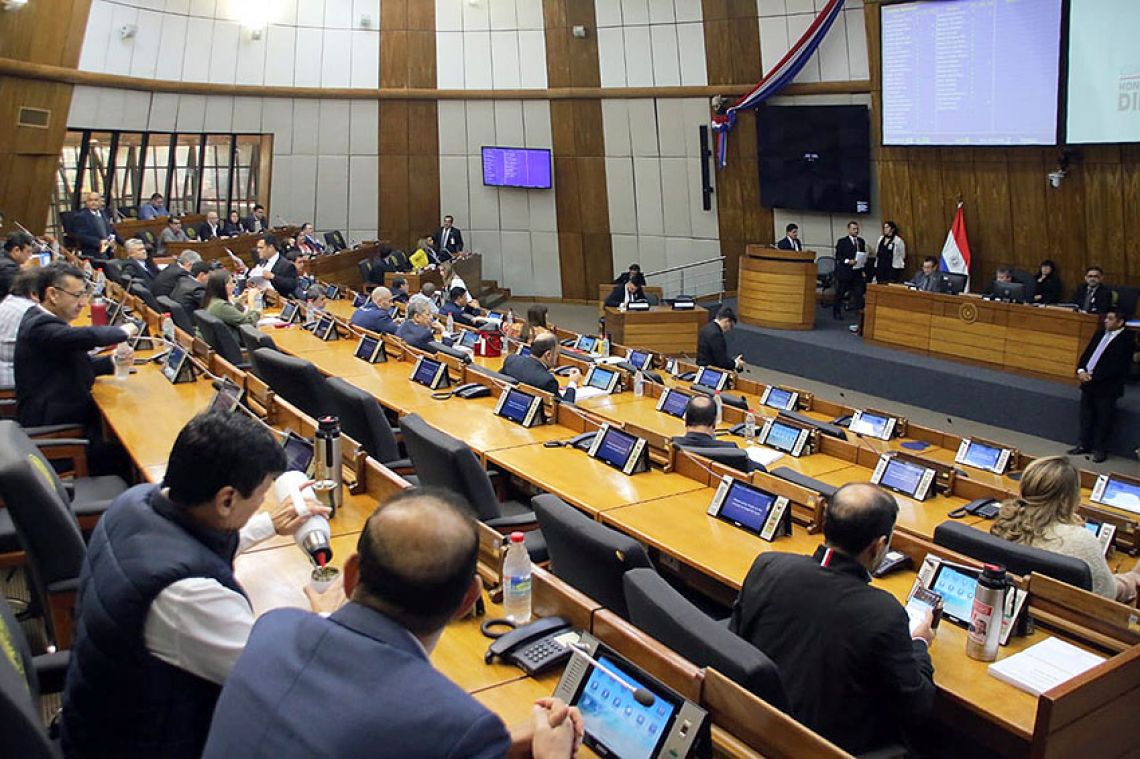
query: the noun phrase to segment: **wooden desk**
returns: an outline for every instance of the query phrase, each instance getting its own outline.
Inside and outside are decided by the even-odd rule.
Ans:
[[[148,220],[132,218],[117,222],[113,226],[117,235],[125,241],[138,236],[140,232],[149,231],[157,239],[167,224],[169,217],[163,216]],[[196,228],[206,220],[206,214],[187,214],[176,217],[181,219],[183,229]]]
[[[605,301],[616,285],[612,283],[603,283],[598,285],[598,311],[599,317],[604,316],[605,305]],[[646,285],[641,290],[648,296],[656,296],[659,303],[664,302],[664,291],[662,287]]]
[[[354,248],[327,255],[318,255],[307,259],[310,273],[321,281],[339,284],[347,287],[358,288],[364,283],[358,265],[360,261],[372,259],[378,254],[381,242],[373,241],[360,244]]]
[[[482,254],[474,253],[453,260],[454,270],[467,285],[470,293],[476,298],[483,292],[482,277]],[[429,268],[419,272],[407,273],[385,273],[384,284],[391,289],[393,279],[402,278],[407,281],[409,293],[416,293],[421,290],[423,284],[429,282],[435,285],[437,289],[442,287],[442,278],[437,268]]]
[[[231,237],[224,237],[203,241],[172,242],[167,244],[163,256],[176,257],[186,250],[192,250],[198,253],[207,262],[218,261],[228,268],[232,266],[227,250],[231,251],[248,266],[256,260],[255,243],[265,235],[243,234]]]
[[[708,310],[698,306],[690,310],[673,310],[670,306],[656,305],[645,311],[622,310],[608,306],[604,310],[606,330],[611,333],[612,340],[618,343],[638,346],[642,349],[666,355],[695,355],[697,348],[697,333],[708,321]]]
[[[917,291],[898,285],[869,285],[867,292],[863,326],[864,338],[870,342],[997,369],[1071,384],[1076,382],[1075,371],[1079,357],[1099,325],[1099,317],[1065,309],[988,301],[974,295],[950,295]]]
[[[789,251],[753,244],[747,246],[745,253],[739,260],[738,316],[746,324],[780,329],[809,330],[814,326],[817,278],[816,255],[814,251]]]

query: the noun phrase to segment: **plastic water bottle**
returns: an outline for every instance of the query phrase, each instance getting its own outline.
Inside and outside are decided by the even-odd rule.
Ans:
[[[723,420],[723,402],[720,391],[716,391],[713,399],[716,411],[716,425],[719,426]]]
[[[114,370],[114,376],[119,379],[129,377],[131,367],[133,363],[133,352],[128,342],[121,342],[115,348],[112,359]]]
[[[454,334],[455,330],[454,320],[453,316],[450,312],[447,318],[446,327],[446,331],[448,335]]]
[[[103,294],[106,284],[106,276],[102,269],[95,270],[93,289],[94,295],[99,296]]]
[[[633,390],[634,396],[640,398],[644,396],[645,389],[644,388],[645,379],[642,371],[638,370],[634,375],[633,380]]]
[[[608,357],[610,354],[610,341],[608,333],[603,333],[602,339],[599,343],[599,354],[604,357]]]
[[[513,312],[513,308],[509,308],[504,322],[508,325],[513,324],[515,317]]]
[[[511,533],[509,546],[505,558],[503,572],[504,594],[503,598],[504,610],[507,618],[517,624],[527,623],[531,619],[532,599],[532,571],[531,562],[524,541],[524,533],[515,531]]]
[[[163,313],[160,328],[162,338],[167,341],[171,342],[175,342],[175,326],[170,313]]]
[[[265,296],[263,290],[258,289],[255,299],[255,310],[260,311],[265,311]]]
[[[750,408],[746,414],[744,430],[744,436],[746,440],[750,442],[755,440],[756,434],[756,417],[754,412]]]

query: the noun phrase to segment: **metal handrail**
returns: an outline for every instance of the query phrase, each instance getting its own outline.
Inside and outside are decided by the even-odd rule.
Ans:
[[[719,261],[723,262],[725,259],[724,255],[700,261],[659,270],[642,274],[647,278],[651,276],[667,273]]]

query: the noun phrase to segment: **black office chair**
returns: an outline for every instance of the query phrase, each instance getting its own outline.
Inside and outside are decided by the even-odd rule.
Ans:
[[[137,281],[132,281],[129,288],[130,294],[142,300],[146,306],[157,313],[162,313],[163,311],[155,295],[151,292],[149,288]]]
[[[40,713],[40,697],[42,693],[60,693],[63,689],[70,652],[64,651],[33,656],[25,636],[15,616],[5,600],[0,597],[0,632],[7,633],[1,637],[10,642],[10,653],[19,664],[19,671],[8,656],[0,655],[0,725],[4,725],[4,750],[6,755],[28,759],[57,759],[60,755],[59,749],[46,733]]]
[[[415,413],[401,418],[400,424],[406,449],[416,471],[417,478],[424,484],[448,489],[464,497],[474,507],[476,518],[493,528],[505,533],[527,526],[535,525],[535,514],[524,505],[514,501],[498,502],[489,474],[482,466],[477,457],[465,443],[431,426]],[[534,562],[544,562],[547,558],[547,548],[544,536],[539,530],[526,532],[526,545],[531,558]]]
[[[370,259],[363,259],[358,262],[358,269],[361,275],[362,288],[364,288],[367,292],[371,279],[372,263]]]
[[[412,464],[410,459],[402,456],[394,433],[377,399],[369,393],[338,377],[326,377],[325,382],[330,400],[340,421],[342,431],[360,444],[369,455],[388,468],[411,474]]]
[[[638,568],[625,573],[622,582],[631,622],[650,636],[698,666],[714,668],[774,707],[790,714],[790,707],[777,665],[761,651],[700,610],[651,569]]]
[[[691,446],[678,444],[675,440],[671,443],[679,449],[692,454],[703,457],[745,473],[752,471],[767,471],[762,465],[751,461],[746,450],[739,448]]]
[[[192,226],[186,226],[184,231],[186,235],[190,240],[194,241],[198,239],[198,234],[196,229]]]
[[[324,233],[324,237],[327,247],[333,252],[347,249],[348,247],[340,231],[335,230]]]
[[[1111,287],[1113,294],[1113,307],[1119,309],[1122,314],[1127,318],[1133,318],[1136,314],[1137,305],[1140,300],[1140,288],[1127,286],[1113,285]]]
[[[821,256],[816,260],[817,270],[817,283],[824,292],[833,285],[836,267],[836,260],[834,256]]]
[[[657,294],[653,293],[646,293],[645,296],[646,302],[652,307],[660,305],[660,298]]]
[[[396,250],[391,253],[387,259],[388,265],[396,272],[409,272],[412,268],[407,254],[401,250]]]
[[[252,353],[259,348],[266,348],[274,350],[278,350],[273,338],[261,331],[256,326],[249,324],[239,325],[238,331],[242,344],[245,349],[252,357]]]
[[[598,523],[554,495],[544,494],[533,497],[531,504],[547,542],[551,563],[550,569],[557,576],[623,618],[630,619],[622,584],[622,577],[629,569],[644,568],[652,569],[652,564],[643,546],[634,539]]]
[[[122,286],[125,284],[124,280],[123,267],[124,261],[117,259],[109,259],[104,263],[103,270],[106,278]]]
[[[1027,575],[1033,571],[1086,590],[1092,590],[1092,581],[1089,566],[1084,561],[1046,550],[1011,542],[969,525],[947,521],[935,528],[933,537],[934,543],[982,562],[1000,564],[1015,575]]]
[[[144,229],[138,231],[136,235],[138,239],[142,240],[146,249],[152,253],[156,251],[157,245],[157,240],[155,236],[151,231]]]
[[[194,335],[194,322],[183,306],[169,296],[157,296],[156,300],[160,306],[159,313],[170,313],[172,320],[177,327],[188,334]]]
[[[260,377],[276,393],[307,415],[314,419],[329,415],[335,415],[335,408],[328,396],[324,378],[315,365],[308,361],[265,348],[259,348],[254,353],[256,366]]]
[[[70,615],[74,606],[80,572],[86,549],[76,516],[62,491],[62,484],[49,465],[39,457],[34,445],[14,421],[0,421],[0,494],[28,557],[27,565],[34,599],[45,613],[45,625],[51,638],[64,649],[70,638]]]
[[[195,325],[205,341],[218,355],[231,364],[241,369],[248,369],[250,365],[243,355],[240,346],[231,329],[222,320],[202,309],[198,309],[193,312],[193,318]]]

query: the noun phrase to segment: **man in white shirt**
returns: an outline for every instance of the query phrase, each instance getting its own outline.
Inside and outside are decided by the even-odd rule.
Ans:
[[[8,294],[0,303],[0,388],[13,388],[15,383],[14,372],[14,355],[18,332],[23,317],[26,311],[37,303],[38,283],[40,268],[21,271],[13,281]]]
[[[137,485],[118,497],[98,524],[90,541],[80,580],[75,643],[70,660],[63,703],[62,737],[65,755],[197,757],[201,752],[219,690],[246,642],[254,621],[254,612],[232,569],[234,555],[273,535],[292,535],[309,516],[299,516],[290,500],[271,513],[257,513],[275,477],[287,467],[284,451],[261,424],[239,413],[214,413],[196,415],[182,430],[174,444],[162,485]],[[329,513],[314,505],[314,513]]]
[[[1099,463],[1106,460],[1114,419],[1116,401],[1123,395],[1125,383],[1131,369],[1135,344],[1133,337],[1125,328],[1126,315],[1116,309],[1109,309],[1104,316],[1104,327],[1093,336],[1081,357],[1076,374],[1081,384],[1080,419],[1080,440],[1077,446],[1067,452],[1073,456],[1092,452],[1092,461]]]

